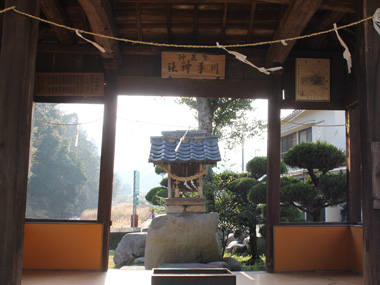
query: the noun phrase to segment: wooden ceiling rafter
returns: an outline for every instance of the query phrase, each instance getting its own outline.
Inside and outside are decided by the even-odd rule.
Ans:
[[[247,43],[250,43],[252,39],[253,26],[256,12],[256,2],[253,2],[251,6],[251,9],[249,23],[247,37]]]
[[[142,28],[141,13],[141,9],[140,2],[136,2],[136,18],[137,30],[137,39],[140,41],[142,41],[143,37],[142,36]]]
[[[224,3],[223,8],[223,17],[222,22],[221,39],[221,43],[224,43],[226,32],[227,19],[228,9],[228,3]]]
[[[39,41],[42,37],[46,36],[44,35],[51,31],[51,25],[44,23],[42,24],[40,23],[38,34],[38,39]]]
[[[314,26],[312,29],[313,33],[318,32],[319,32],[333,28],[333,24],[339,22],[345,15],[345,13],[332,11],[326,11],[321,18]],[[323,35],[318,36],[308,39],[307,44],[308,48],[313,49],[321,49],[326,38],[327,34],[323,34]]]
[[[318,10],[322,0],[294,0],[289,6],[286,11],[275,33],[273,40],[277,40],[290,38],[300,36],[311,19],[317,10]],[[265,67],[271,67],[277,64],[282,64],[286,59],[291,50],[296,42],[295,40],[286,42],[286,45],[279,43],[274,44],[270,45],[265,61]]]
[[[100,34],[115,37],[117,36],[116,29],[116,24],[113,17],[112,12],[109,1],[105,0],[94,0],[90,1],[86,0],[78,0],[78,1],[87,17],[89,23],[93,33]],[[116,67],[121,64],[121,54],[119,44],[119,42],[115,40],[95,36],[95,41],[101,46],[105,49],[105,53],[100,53],[103,60],[103,63],[106,69],[111,69]]]
[[[331,10],[339,12],[349,13],[354,14],[355,12],[355,6],[353,0],[325,0],[320,4],[320,9],[327,10]],[[254,1],[250,0],[166,0],[165,3],[188,4],[192,4],[196,3],[201,4],[222,4],[226,3],[243,4],[250,4]],[[256,3],[266,3],[273,4],[290,5],[293,0],[257,0]],[[129,2],[152,3],[159,3],[163,0],[125,0],[120,2],[131,3]]]
[[[171,3],[167,3],[167,27],[168,39],[168,43],[170,43],[170,45],[173,41],[172,24],[172,18],[171,7]]]
[[[198,41],[198,25],[199,21],[198,14],[198,3],[195,3],[194,6],[194,23],[193,40],[193,41],[195,45]]]
[[[58,0],[40,0],[40,7],[46,18],[46,19],[65,26],[70,26],[69,22],[66,15],[63,10]],[[56,36],[60,44],[67,45],[74,44],[75,40],[73,33],[68,30],[55,26],[50,26]]]

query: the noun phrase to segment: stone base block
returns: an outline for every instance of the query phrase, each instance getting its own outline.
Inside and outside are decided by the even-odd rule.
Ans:
[[[199,269],[154,269],[152,277],[152,285],[167,285],[171,284],[188,285],[195,285],[193,284],[202,285],[236,285],[236,275],[232,274],[229,270],[225,269],[203,269],[197,268]]]
[[[166,200],[166,213],[169,214],[176,214],[195,213],[206,213],[205,202],[205,198],[169,198],[167,199]]]
[[[194,214],[190,213],[184,214],[169,214],[156,217],[152,222],[148,230],[145,252],[145,268],[150,269],[155,268],[161,264],[170,263],[207,263],[217,261],[222,261],[217,235],[218,227],[218,213],[212,213],[204,214],[198,213]]]
[[[201,205],[197,206],[176,205],[175,205],[167,205],[166,208],[166,213],[169,214],[177,214],[196,213],[206,213],[206,209],[204,205],[202,207]]]

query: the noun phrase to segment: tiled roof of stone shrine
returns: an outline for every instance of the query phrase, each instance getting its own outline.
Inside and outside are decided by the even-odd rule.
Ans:
[[[191,162],[195,163],[214,164],[221,160],[218,143],[218,136],[212,135],[207,135],[206,131],[182,131],[163,131],[161,136],[151,136],[151,148],[149,158],[149,162],[156,164],[191,163]],[[176,149],[179,143],[181,144],[176,151]]]

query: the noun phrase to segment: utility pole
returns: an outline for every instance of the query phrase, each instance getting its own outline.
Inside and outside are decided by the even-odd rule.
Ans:
[[[135,231],[136,223],[136,215],[138,218],[137,211],[137,207],[139,203],[139,189],[140,175],[139,171],[135,170],[134,169],[134,174],[133,193],[133,206],[132,223],[133,231]]]
[[[244,145],[245,141],[244,137],[244,133],[243,132],[242,139],[242,172],[244,172]]]

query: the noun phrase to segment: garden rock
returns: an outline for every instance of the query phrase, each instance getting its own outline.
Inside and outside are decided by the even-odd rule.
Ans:
[[[238,244],[238,241],[237,240],[233,240],[235,241],[231,241],[230,244],[229,242],[226,248],[227,253],[228,252],[232,252],[233,247],[237,244]]]
[[[229,245],[231,242],[239,240],[235,237],[234,233],[230,233],[228,236],[226,244]]]
[[[234,254],[241,254],[246,252],[248,248],[247,247],[246,245],[242,244],[235,244],[232,248],[231,253]]]
[[[242,253],[246,252],[248,247],[244,244],[237,243],[239,242],[237,241],[233,241],[226,247],[226,251],[233,254]]]
[[[207,264],[210,265],[217,267],[215,268],[225,268],[230,270],[230,266],[225,262],[223,261],[219,261],[215,262],[211,262]]]
[[[148,234],[146,243],[145,258],[145,265],[146,269],[151,269],[165,263],[204,263],[222,260],[220,249],[217,238],[218,213],[198,214],[193,214],[171,214],[159,216],[153,220],[148,230]]]
[[[134,259],[133,263],[135,264],[139,264],[144,263],[145,259],[144,257],[141,257]]]
[[[223,262],[213,262],[209,263],[167,263],[159,265],[157,268],[181,268],[179,269],[188,268],[229,268],[227,263]]]
[[[243,271],[243,268],[241,264],[235,259],[231,257],[226,257],[228,258],[224,258],[223,261],[228,264],[228,267],[229,265],[231,271]]]
[[[140,232],[138,233],[129,233],[124,236],[118,245],[115,252],[114,258],[114,262],[116,266],[127,265],[133,263],[134,259],[144,256],[146,240],[147,232]]]

